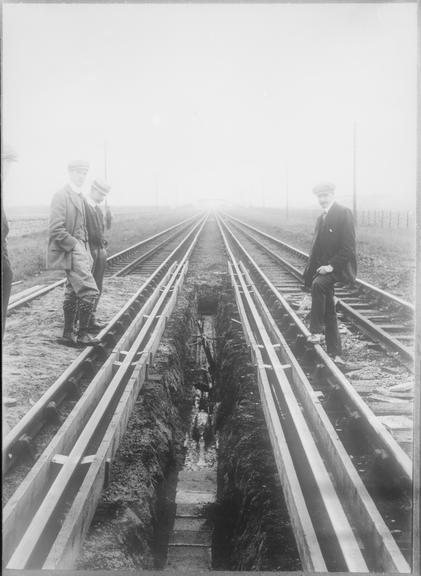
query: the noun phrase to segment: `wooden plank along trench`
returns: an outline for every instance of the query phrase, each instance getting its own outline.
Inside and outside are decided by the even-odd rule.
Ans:
[[[366,403],[356,391],[352,385],[327,354],[321,345],[317,344],[314,349],[334,385],[340,389],[344,399],[354,411],[362,416],[365,428],[380,449],[390,456],[401,476],[412,483],[412,463],[410,458],[403,450]],[[281,305],[282,313],[288,316],[300,335],[305,339],[309,336],[310,332],[291,307],[288,302],[264,273],[231,230],[226,224],[225,228],[255,274],[256,281],[266,289],[268,293]]]
[[[87,346],[81,353],[46,391],[16,425],[9,432],[3,440],[2,453],[2,460],[4,464],[2,474],[6,472],[11,462],[9,456],[13,451],[19,440],[27,434],[31,434],[31,430],[38,422],[50,403],[56,401],[64,391],[71,378],[75,377],[82,368],[84,363],[96,354],[96,349]],[[202,218],[186,235],[168,256],[145,281],[139,289],[113,317],[97,336],[99,340],[107,339],[109,334],[113,333],[118,325],[123,323],[126,316],[130,316],[132,310],[136,310],[137,304],[150,293],[158,289],[157,285],[169,269],[172,263],[181,257],[183,252],[204,220]]]
[[[306,377],[279,331],[264,302],[243,265],[237,263],[221,229],[230,259],[230,273],[245,334],[256,366],[260,395],[278,470],[304,570],[326,571],[325,551],[328,547],[327,557],[332,554],[332,547],[337,546],[333,554],[339,558],[343,569],[353,572],[367,572],[371,569],[409,573],[410,569],[408,565],[360,478]],[[368,565],[363,553],[364,547],[374,551],[375,566]],[[318,514],[312,518],[312,503],[318,499]],[[310,491],[308,481],[311,474]]]
[[[73,567],[82,542],[93,516],[103,486],[107,465],[115,453],[125,429],[134,402],[147,375],[147,368],[159,344],[167,319],[175,305],[177,295],[186,273],[188,258],[205,224],[204,219],[180,263],[174,263],[140,311],[75,406],[67,419],[3,510],[3,557],[9,569],[35,568],[52,569]]]

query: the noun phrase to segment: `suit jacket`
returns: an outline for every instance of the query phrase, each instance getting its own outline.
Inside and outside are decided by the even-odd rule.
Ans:
[[[84,198],[86,218],[86,224],[88,233],[89,245],[92,249],[97,248],[102,248],[106,246],[107,242],[104,236],[105,225],[103,212],[98,204],[97,208],[90,205],[88,201]]]
[[[333,272],[337,281],[344,283],[352,283],[355,281],[357,269],[356,254],[355,231],[354,222],[352,213],[349,209],[334,202],[323,221],[323,215],[319,216],[316,222],[314,237],[308,263],[303,275],[305,285],[310,287],[318,266],[330,264],[333,268]]]
[[[6,239],[9,232],[9,228],[7,218],[3,208],[3,203],[1,206],[1,239],[2,255],[7,253],[7,241]]]
[[[86,222],[84,204],[82,198],[67,185],[54,195],[51,203],[49,223],[49,240],[47,254],[47,268],[70,270],[72,267],[72,256],[71,252],[79,240],[87,241]]]

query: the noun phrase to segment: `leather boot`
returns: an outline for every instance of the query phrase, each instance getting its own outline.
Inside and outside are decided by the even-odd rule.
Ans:
[[[63,336],[57,339],[60,344],[74,347],[76,344],[74,333],[74,329],[77,312],[77,302],[76,297],[74,298],[65,299],[63,305],[64,319],[64,323]]]
[[[96,312],[99,300],[101,293],[95,301],[92,313],[90,318],[89,325],[88,327],[90,332],[95,333],[97,333],[107,326],[107,323],[98,321],[96,318]]]
[[[91,337],[89,333],[89,325],[92,313],[94,309],[95,304],[95,300],[79,299],[79,331],[78,335],[77,342],[79,346],[96,345],[99,343],[99,340]]]

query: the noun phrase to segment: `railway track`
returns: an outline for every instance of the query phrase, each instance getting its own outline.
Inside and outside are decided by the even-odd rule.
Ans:
[[[289,272],[280,272],[279,261],[270,259],[266,251],[256,247],[256,241],[219,218],[220,227],[230,259],[230,270],[242,321],[256,367],[262,402],[275,454],[275,458],[286,495],[303,565],[312,570],[321,569],[324,563],[328,570],[408,572],[411,546],[410,516],[412,465],[410,457],[320,345],[307,344],[306,339],[309,332],[288,301],[287,296],[301,295],[297,278],[292,279]],[[351,532],[356,534],[357,543],[365,542],[357,555]],[[339,508],[334,511],[328,508],[334,501]],[[343,518],[336,530],[334,518]],[[342,546],[341,537],[351,528]],[[323,487],[328,487],[324,504]],[[316,533],[321,527],[329,527],[320,534]],[[269,278],[275,276],[278,286]],[[345,550],[348,542],[353,548]]]
[[[132,273],[150,275],[172,250],[181,234],[199,220],[196,216],[184,220],[119,252],[107,258],[107,265],[106,276],[116,277]],[[65,278],[46,285],[36,286],[23,290],[11,296],[7,313],[19,308],[35,299],[40,297],[54,289],[65,284],[66,280]]]
[[[355,379],[347,378],[328,356],[320,345],[305,347],[305,341],[310,332],[294,311],[303,297],[302,278],[300,271],[264,245],[253,235],[242,229],[230,227],[230,234],[237,237],[237,246],[250,266],[259,282],[263,283],[269,299],[276,299],[277,304],[284,312],[282,326],[283,331],[287,322],[287,330],[301,343],[295,346],[309,356],[314,351],[331,379],[334,387],[338,388],[349,406],[349,411],[357,416],[366,410],[367,414],[364,420],[373,422],[367,427],[373,429],[373,434],[384,439],[375,447],[380,458],[392,458],[399,473],[399,477],[406,482],[412,482],[412,470],[413,424],[412,420],[413,408],[412,396],[397,392],[395,396],[382,387],[382,379],[389,375],[388,370],[394,370],[387,366],[386,352],[391,353],[388,348],[384,354],[377,352],[374,375],[360,380],[360,374],[364,375],[364,363],[359,373],[349,375],[359,377]],[[406,386],[411,386],[412,375],[405,369],[395,376]],[[400,362],[401,356],[394,350],[390,363]],[[358,300],[352,304],[358,307]],[[343,319],[349,319],[346,314]],[[356,329],[361,327],[356,323]]]
[[[369,404],[371,394],[364,396],[361,381],[351,382],[320,346],[307,343],[308,329],[296,312],[296,304],[302,297],[300,270],[288,264],[284,270],[273,249],[257,241],[255,231],[251,234],[232,219],[217,217],[228,258],[228,266],[240,317],[255,368],[261,401],[303,569],[307,571],[378,572],[409,573],[411,550],[410,512],[412,481],[412,464],[407,443],[401,441],[405,436],[387,426],[388,418],[410,416],[409,401]],[[172,248],[163,261],[162,247],[149,246],[130,261],[123,258],[111,274],[137,273],[140,267],[152,261],[150,275],[135,294],[99,334],[101,345],[85,349],[6,437],[3,446],[6,478],[21,466],[27,466],[23,479],[3,508],[3,566],[7,569],[56,569],[72,567],[91,521],[103,487],[107,482],[111,462],[125,429],[132,405],[148,375],[149,367],[186,272],[189,257],[206,223],[206,216],[171,238]],[[51,432],[39,442],[38,437],[47,424]]]
[[[353,287],[341,286],[335,290],[338,300],[337,307],[345,317],[377,342],[401,359],[409,369],[413,370],[414,360],[414,305],[396,296],[378,288],[363,280],[357,279]],[[301,281],[303,268],[308,259],[308,254],[253,226],[232,216],[224,215],[238,229],[246,233],[258,243],[263,251],[272,256],[290,270],[291,275]]]
[[[57,426],[61,419],[65,401],[79,397],[93,373],[101,368],[105,359],[112,351],[117,342],[148,297],[156,291],[158,286],[174,261],[182,256],[188,248],[191,239],[199,228],[203,226],[203,217],[178,242],[172,250],[155,269],[128,302],[110,321],[98,335],[100,342],[98,346],[85,348],[81,353],[25,415],[14,428],[10,430],[3,442],[2,452],[3,466],[3,474],[23,460],[32,461],[39,451],[35,439],[46,425]]]
[[[14,569],[33,568],[54,569],[72,566],[94,513],[103,486],[106,481],[110,462],[118,447],[134,402],[144,381],[148,376],[148,370],[180,288],[188,266],[188,260],[206,221],[206,216],[198,222],[161,266],[109,325],[114,327],[126,317],[127,323],[120,337],[106,328],[99,336],[104,342],[109,338],[113,349],[101,366],[95,366],[90,356],[96,349],[84,351],[23,420],[5,439],[6,456],[10,453],[17,440],[43,417],[45,410],[80,369],[85,372],[91,367],[90,381],[65,420],[18,487],[3,509],[3,561],[6,568]]]

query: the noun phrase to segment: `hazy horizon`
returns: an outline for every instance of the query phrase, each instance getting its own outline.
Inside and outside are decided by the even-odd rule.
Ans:
[[[96,5],[68,4],[3,4],[3,140],[16,148],[19,158],[5,185],[5,207],[31,205],[35,196],[42,205],[48,205],[54,192],[66,182],[66,162],[81,155],[92,161],[88,180],[106,173],[111,186],[110,205],[178,205],[212,198],[250,205],[285,206],[287,189],[289,207],[316,207],[310,188],[321,179],[336,182],[338,200],[351,207],[353,182],[353,127],[357,125],[357,190],[359,208],[413,209],[415,202],[416,160],[416,4],[295,5],[253,4]]]

